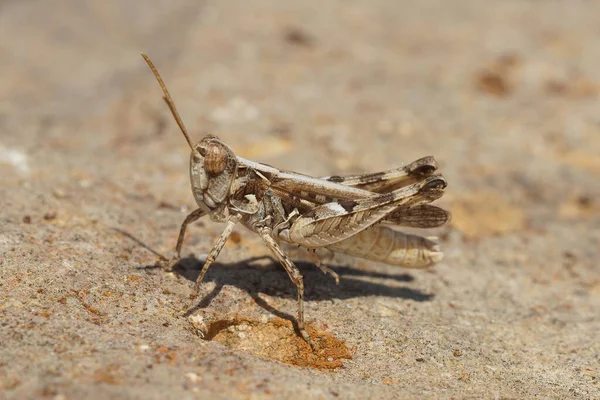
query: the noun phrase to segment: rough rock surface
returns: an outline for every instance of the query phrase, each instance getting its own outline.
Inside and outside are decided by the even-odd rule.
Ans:
[[[397,1],[170,1],[63,0],[57,1],[4,1],[0,11],[0,398],[209,398],[529,398],[600,398],[600,182],[600,3],[577,1]],[[453,211],[453,223],[437,231],[447,257],[432,270],[410,271],[336,255],[329,263],[341,276],[340,286],[320,272],[300,249],[290,249],[305,276],[309,330],[326,343],[324,353],[314,356],[294,334],[289,321],[295,314],[295,288],[258,238],[240,227],[208,274],[200,309],[188,320],[173,316],[188,294],[206,253],[223,226],[204,220],[192,226],[184,247],[185,258],[174,274],[152,268],[157,252],[171,256],[181,221],[194,206],[188,182],[188,148],[161,99],[159,88],[138,53],[146,50],[161,71],[195,140],[208,132],[218,135],[241,156],[315,176],[385,170],[425,155],[435,155],[450,185],[440,205]]]

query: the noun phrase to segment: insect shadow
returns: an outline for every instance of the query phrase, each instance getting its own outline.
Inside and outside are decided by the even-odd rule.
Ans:
[[[305,261],[294,261],[304,277],[305,296],[303,301],[313,301],[349,298],[367,296],[381,296],[407,299],[419,302],[431,301],[434,295],[404,286],[397,287],[360,278],[375,278],[407,283],[415,280],[412,275],[405,273],[392,274],[353,268],[347,266],[326,264],[340,276],[340,284],[336,285],[334,278],[320,271],[314,263]],[[204,297],[194,306],[193,310],[207,307],[218,295],[225,285],[231,285],[246,291],[260,307],[279,317],[296,323],[295,318],[272,307],[260,297],[259,293],[286,298],[297,298],[296,288],[279,262],[269,256],[249,258],[235,263],[226,263],[214,262],[204,278],[204,282],[216,282],[214,289]],[[205,260],[191,256],[182,258],[174,268],[174,272],[192,282],[196,282]],[[159,257],[163,256],[129,233],[120,229],[113,229]],[[154,265],[145,265],[137,268],[147,270],[160,269]]]
[[[304,277],[305,296],[304,301],[315,301],[335,299],[344,299],[363,296],[382,296],[408,299],[419,302],[430,301],[435,295],[403,286],[389,285],[361,279],[365,277],[393,280],[399,282],[414,282],[413,276],[405,273],[393,274],[357,269],[339,265],[327,265],[340,275],[340,284],[336,285],[335,280],[331,276],[320,271],[313,263],[304,261],[294,261]],[[204,279],[205,282],[211,281],[216,283],[214,298],[223,286],[228,285],[234,286],[246,291],[257,300],[259,292],[272,296],[296,298],[296,288],[279,262],[268,256],[245,259],[239,262],[226,264],[217,262],[212,264]],[[205,261],[194,257],[181,258],[174,271],[189,281],[195,282]],[[200,300],[202,304],[209,304],[212,298]],[[144,269],[151,269],[157,267],[145,265]]]

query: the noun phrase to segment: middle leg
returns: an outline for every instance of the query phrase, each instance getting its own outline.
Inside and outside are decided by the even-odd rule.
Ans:
[[[304,326],[304,310],[303,306],[304,292],[303,278],[299,270],[289,257],[283,251],[279,245],[271,235],[271,229],[265,228],[259,233],[265,243],[277,258],[288,274],[290,278],[297,287],[298,297],[298,318],[297,316],[298,329],[303,339],[310,345],[313,350],[317,350],[318,346],[316,344],[308,334]]]

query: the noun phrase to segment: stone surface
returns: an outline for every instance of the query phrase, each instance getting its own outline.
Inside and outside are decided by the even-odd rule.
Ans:
[[[319,398],[574,398],[600,398],[600,265],[600,68],[600,2],[466,1],[294,1],[62,1],[2,2],[0,20],[0,398]],[[317,176],[383,170],[434,154],[450,184],[440,205],[455,212],[453,223],[432,233],[439,235],[447,257],[436,268],[423,271],[404,270],[338,255],[328,263],[342,276],[340,286],[316,268],[302,250],[290,249],[306,278],[306,317],[312,333],[323,341],[326,352],[316,356],[293,333],[289,321],[296,313],[295,288],[258,238],[240,227],[207,275],[201,309],[189,320],[173,316],[186,299],[204,257],[222,226],[203,219],[190,228],[180,269],[171,274],[153,268],[157,252],[171,256],[181,221],[194,206],[188,180],[188,148],[162,101],[158,86],[139,55],[142,50],[150,55],[161,72],[195,141],[208,132],[218,135],[240,155],[283,168]]]

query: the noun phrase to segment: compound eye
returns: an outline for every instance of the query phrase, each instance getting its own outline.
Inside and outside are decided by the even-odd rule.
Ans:
[[[227,165],[227,154],[225,150],[219,144],[215,143],[211,143],[206,147],[206,152],[204,156],[204,166],[207,173],[211,176],[215,176],[221,174],[225,169]]]

